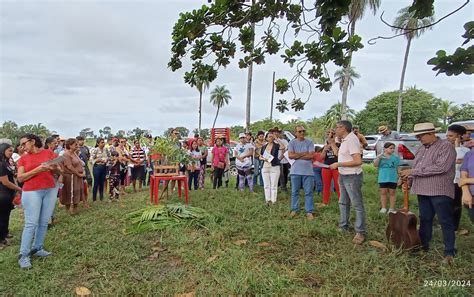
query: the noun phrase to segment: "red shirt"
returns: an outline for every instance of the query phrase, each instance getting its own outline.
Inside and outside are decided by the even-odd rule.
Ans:
[[[39,152],[35,154],[28,153],[23,155],[18,162],[18,167],[24,167],[24,172],[26,173],[34,169],[39,166],[44,162],[48,161],[57,157],[57,155],[51,150],[44,149]],[[45,171],[40,173],[39,173],[24,182],[22,190],[25,191],[33,191],[43,189],[51,188],[55,187],[55,182],[51,171]]]
[[[321,157],[321,153],[320,152],[316,152],[313,154],[313,158],[312,160],[313,164],[313,168],[317,168],[320,166],[315,165],[314,162],[317,162],[324,163],[324,162]]]

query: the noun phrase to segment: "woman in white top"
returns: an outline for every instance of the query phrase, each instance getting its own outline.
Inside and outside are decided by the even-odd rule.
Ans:
[[[278,182],[280,175],[280,164],[279,155],[280,151],[285,149],[284,145],[280,144],[275,141],[275,137],[272,130],[270,130],[265,137],[267,142],[266,144],[262,146],[260,153],[260,160],[264,161],[262,169],[262,173],[264,188],[265,198],[266,204],[275,204],[277,199]]]

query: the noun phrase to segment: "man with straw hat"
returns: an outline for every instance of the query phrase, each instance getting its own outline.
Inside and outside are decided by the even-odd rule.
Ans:
[[[414,131],[411,135],[415,136],[423,144],[416,153],[414,163],[412,169],[402,170],[401,174],[402,178],[408,178],[411,183],[412,192],[418,196],[420,225],[419,233],[421,241],[422,247],[425,251],[429,251],[429,246],[432,236],[433,220],[436,214],[442,229],[444,245],[444,262],[451,265],[456,252],[455,245],[455,233],[452,212],[452,205],[454,197],[454,184],[456,153],[453,145],[446,140],[442,140],[434,134],[440,129],[434,127],[433,123],[419,123],[414,126]]]

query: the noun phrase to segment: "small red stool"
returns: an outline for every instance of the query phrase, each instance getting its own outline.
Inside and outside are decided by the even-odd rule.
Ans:
[[[184,188],[185,204],[188,204],[189,195],[188,186],[188,180],[187,176],[168,176],[152,175],[154,176],[150,176],[150,191],[151,203],[157,205],[159,201],[159,190],[160,182],[163,181],[169,181],[174,180],[178,181],[178,195],[180,198],[182,194],[182,190],[181,187],[183,186]]]

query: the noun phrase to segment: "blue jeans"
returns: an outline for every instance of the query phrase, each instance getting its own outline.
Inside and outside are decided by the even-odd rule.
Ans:
[[[306,213],[313,213],[314,209],[313,196],[314,180],[314,176],[294,175],[290,175],[291,181],[291,210],[297,212],[299,211],[299,191],[302,187],[304,189],[305,197],[305,209]]]
[[[428,250],[432,235],[433,219],[436,213],[442,229],[443,239],[445,247],[444,252],[445,256],[449,255],[454,256],[456,252],[455,245],[455,234],[452,210],[452,199],[447,196],[430,196],[418,195],[420,226],[419,233],[422,245],[425,250]]]
[[[317,193],[321,193],[323,189],[322,174],[321,175],[322,169],[323,168],[317,167],[313,167],[314,177],[315,182],[316,190]]]
[[[254,178],[253,176],[254,185],[257,185],[264,186],[263,181],[262,171],[263,161],[256,158],[254,158],[254,163],[253,161],[254,169]]]
[[[198,188],[198,179],[200,172],[200,170],[196,170],[194,171],[188,171],[188,189],[191,190],[192,190],[192,185],[194,182],[194,190],[197,190]]]
[[[107,172],[107,168],[106,165],[105,165],[98,164],[93,166],[93,174],[94,178],[93,189],[93,201],[96,201],[97,195],[97,191],[99,191],[100,199],[102,202],[104,195],[104,186],[106,179]]]
[[[38,250],[42,249],[48,226],[48,221],[52,214],[56,204],[57,194],[58,189],[56,188],[51,188],[33,191],[26,191],[22,193],[22,206],[24,210],[24,227],[21,240],[20,253],[23,256],[28,256],[32,250]],[[34,242],[31,250],[31,244],[33,240],[34,236]]]
[[[350,216],[350,209],[352,204],[356,213],[356,217],[354,229],[358,233],[366,234],[366,227],[365,223],[366,219],[365,210],[363,202],[362,190],[363,174],[362,173],[358,174],[353,174],[347,175],[339,174],[340,199],[339,201],[340,217],[339,228],[346,230],[349,228]]]

